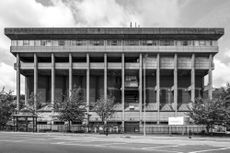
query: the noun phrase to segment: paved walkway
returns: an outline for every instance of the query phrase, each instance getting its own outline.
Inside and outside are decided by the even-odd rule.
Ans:
[[[5,147],[4,143],[18,145],[28,146],[27,144],[38,144],[42,146],[49,144],[47,149],[51,151],[57,148],[52,146],[62,146],[68,149],[71,145],[73,152],[80,148],[87,151],[88,149],[93,150],[92,146],[99,152],[102,150],[107,150],[114,151],[119,149],[119,152],[130,152],[134,150],[138,150],[138,152],[148,152],[150,151],[154,153],[160,152],[171,153],[180,153],[184,152],[191,153],[201,153],[205,152],[222,153],[224,152],[229,153],[230,151],[230,138],[226,137],[204,137],[194,136],[190,139],[186,136],[180,136],[172,135],[174,136],[160,135],[146,135],[148,136],[139,135],[111,134],[107,136],[98,134],[83,134],[61,133],[36,133],[14,132],[0,132],[0,149],[2,144]]]

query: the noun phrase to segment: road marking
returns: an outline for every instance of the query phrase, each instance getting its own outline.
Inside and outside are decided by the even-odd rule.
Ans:
[[[106,148],[104,147],[114,148],[118,148],[117,146],[108,146],[111,144],[111,145],[114,144],[129,144],[127,143],[111,143],[109,144],[110,143],[104,144],[84,144],[80,143],[82,144],[75,143],[71,142],[73,143],[65,142],[57,142],[55,143],[49,143],[51,144],[60,145],[64,145],[79,146],[84,146],[88,147],[86,146],[95,147],[99,147]],[[174,151],[164,150],[156,149],[152,149],[150,150],[145,150],[148,151],[158,151],[162,152],[175,153],[181,153],[183,152]],[[123,146],[119,146],[119,148],[128,149],[137,150],[137,149],[141,149],[143,148],[129,147],[128,148]],[[172,147],[174,146],[169,146]]]
[[[66,142],[56,142],[54,143],[50,143],[53,144],[64,144]]]
[[[170,152],[173,153],[171,152],[176,153],[182,153],[182,152],[167,150],[168,149],[165,150],[160,148],[176,147],[183,146],[181,145],[164,145],[162,146],[151,147],[147,147],[141,148],[141,149],[149,151],[157,151],[166,152]]]
[[[0,140],[0,141],[9,142],[23,142],[25,140]]]
[[[117,144],[128,144],[124,142],[123,143],[121,142],[113,142],[115,143],[111,143],[99,144],[102,146],[112,145]]]
[[[159,148],[163,148],[174,147],[178,147],[180,145],[158,145],[160,146],[152,147],[146,147],[140,148],[144,150],[150,150],[148,149],[152,150],[151,149]]]
[[[230,149],[230,147],[223,147],[225,148],[221,148],[211,149],[203,150],[188,152],[191,153],[200,153],[204,152],[217,151]]]
[[[169,150],[162,150],[162,149],[152,149],[151,151],[169,152],[169,153],[183,153],[183,152],[178,152],[178,151],[169,151]],[[148,151],[148,150],[147,150]],[[150,150],[149,151],[150,151]]]

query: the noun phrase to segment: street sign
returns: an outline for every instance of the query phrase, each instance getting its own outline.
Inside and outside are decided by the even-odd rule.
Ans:
[[[178,117],[169,117],[168,120],[168,125],[184,125],[188,122],[187,121],[186,117],[182,116]]]

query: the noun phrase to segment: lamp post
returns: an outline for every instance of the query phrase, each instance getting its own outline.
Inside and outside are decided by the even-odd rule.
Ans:
[[[86,122],[87,130],[87,134],[89,131],[89,121],[92,114],[91,114],[88,112],[86,112]]]
[[[143,116],[144,116],[143,120],[144,124],[143,131],[144,136],[146,136],[146,62],[148,55],[149,54],[145,54],[144,61],[144,75],[143,73],[144,76],[143,77],[144,81],[143,79],[144,87],[144,111]]]

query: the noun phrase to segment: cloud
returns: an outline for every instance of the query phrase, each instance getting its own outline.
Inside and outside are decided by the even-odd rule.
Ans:
[[[217,59],[214,59],[215,67],[214,72],[213,70],[213,74],[214,82],[213,83],[214,87],[218,87],[225,86],[227,82],[230,83],[230,63],[228,63],[226,64]]]
[[[169,27],[176,26],[180,26],[180,23],[178,22],[180,11],[180,4],[178,0],[165,0],[161,1],[157,0],[147,0],[145,1],[136,1],[136,6],[135,8],[137,17],[141,25],[146,26],[165,26]]]
[[[0,65],[0,88],[5,87],[6,91],[13,90],[15,95],[16,84],[15,82],[16,72],[13,68],[12,66],[6,64],[1,62]],[[21,74],[21,92],[24,93],[24,78]]]
[[[16,72],[13,68],[13,66],[15,59],[9,51],[10,47],[10,40],[5,36],[3,32],[5,27],[30,27],[32,26],[34,27],[61,26],[65,27],[70,26],[75,26],[75,21],[73,15],[71,11],[65,4],[60,1],[56,1],[55,5],[47,7],[33,0],[20,0],[20,2],[17,0],[7,0],[5,1],[1,1],[0,4],[0,49],[0,87],[5,86],[7,90],[14,90],[15,92],[15,87],[16,83],[15,76]],[[21,90],[24,94],[24,78],[22,77],[21,86]]]
[[[67,0],[69,1],[64,1],[65,5],[69,7],[73,13],[76,25],[81,26],[127,26],[129,22],[133,17],[131,13],[127,10],[126,10],[114,0],[99,0],[101,1],[95,0],[87,0],[81,1]],[[56,5],[56,2],[53,4]]]
[[[157,1],[159,0],[147,0],[143,1],[135,0],[130,1],[130,0],[99,0],[101,1],[95,0],[86,0],[82,1],[78,0],[62,0],[71,10],[73,14],[75,19],[76,25],[81,26],[123,26],[128,27],[130,22],[131,21],[141,25],[142,26],[174,26],[179,25],[178,19],[180,10],[180,4],[178,0],[170,1],[172,0]],[[56,5],[57,0],[53,0],[53,4]]]
[[[44,27],[52,26],[50,27],[56,26],[54,27],[61,26],[74,26],[75,24],[73,15],[70,9],[60,1],[56,1],[55,5],[47,7],[33,0],[20,0],[20,2],[17,0],[9,0],[5,1],[1,1],[0,10],[1,17],[0,18],[0,33],[1,37],[0,41],[2,43],[0,44],[2,48],[8,49],[10,44],[9,45],[9,40],[4,36],[3,32],[5,27],[28,27],[35,26],[33,27],[46,26]]]

